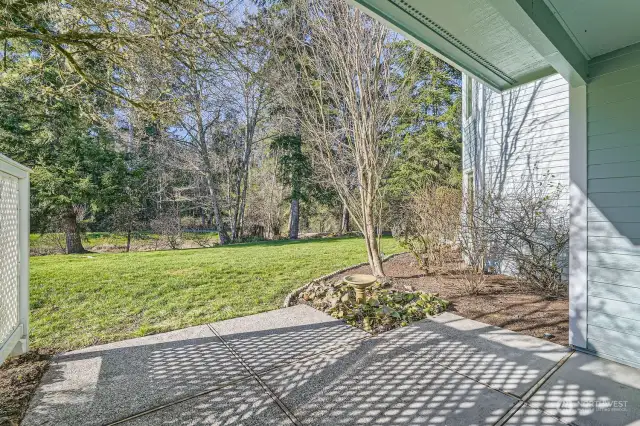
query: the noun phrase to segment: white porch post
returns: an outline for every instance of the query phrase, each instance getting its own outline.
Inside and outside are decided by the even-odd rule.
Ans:
[[[570,299],[569,304],[569,343],[575,347],[586,348],[587,338],[587,219],[588,200],[587,195],[587,97],[586,84],[578,87],[570,87],[569,100],[570,152],[570,229],[569,288]]]

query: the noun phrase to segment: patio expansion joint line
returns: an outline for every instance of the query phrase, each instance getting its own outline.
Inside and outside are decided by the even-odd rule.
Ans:
[[[247,380],[252,379],[252,375],[249,375],[225,382],[219,385],[191,395],[145,410],[125,417],[118,420],[106,423],[105,426],[109,426],[123,424],[131,420],[133,420],[164,409],[206,395]]]
[[[262,388],[291,421],[295,426],[302,426],[302,424],[291,411],[269,387],[262,380],[259,376],[230,345],[215,329],[214,327],[207,323],[207,326],[221,341],[232,354],[243,366],[249,373],[250,375]]]
[[[503,394],[510,397],[517,399],[516,403],[492,426],[502,426],[524,405],[530,406],[527,402],[533,395],[573,354],[576,350],[570,350],[552,367],[521,397],[490,385],[472,377],[450,366],[432,359],[434,356],[429,357],[429,361],[455,373],[465,377],[485,387]],[[419,353],[401,345],[397,345],[406,351],[417,355]],[[562,423],[564,423],[555,415],[546,412],[539,408],[536,409],[555,418]]]
[[[263,374],[283,367],[289,365],[296,364],[309,359],[320,355],[333,353],[343,348],[348,347],[376,338],[378,336],[372,335],[357,338],[347,342],[334,344],[328,349],[318,350],[302,356],[295,357],[272,366],[261,369],[257,372],[252,370],[245,365],[244,361],[227,343],[221,335],[219,335],[215,329],[207,324],[207,325],[211,330],[223,343],[228,348],[233,352],[247,370],[253,371],[255,374]],[[395,346],[404,349],[399,345],[394,343]]]
[[[237,384],[250,378],[256,380],[261,386],[284,412],[295,425],[302,425],[284,404],[259,377],[257,373],[252,370],[237,353],[211,325],[205,325],[215,334],[225,346],[242,365],[249,374],[240,378],[224,382],[219,385],[191,395],[145,410],[105,424],[106,426],[119,425],[127,422],[184,402],[218,391],[223,388]],[[372,339],[374,336],[370,335],[358,339],[331,347],[331,349],[317,351],[311,354],[288,361],[260,371],[260,373],[264,373],[320,355],[336,351],[343,347]]]
[[[535,383],[532,386],[521,398],[518,398],[518,402],[499,419],[493,426],[503,426],[525,405],[542,412],[556,419],[561,423],[566,424],[559,416],[547,412],[541,408],[531,407],[528,403],[529,399],[548,381],[550,377],[558,371],[568,360],[575,352],[575,350],[570,350]]]
[[[435,355],[424,358],[428,361],[438,365],[449,371],[453,372],[470,380],[487,388],[498,392],[504,395],[521,400],[518,396],[493,386],[462,372],[449,365],[440,362],[434,359]],[[418,355],[419,353],[413,350],[407,348],[401,345],[396,345],[406,351],[415,355]]]

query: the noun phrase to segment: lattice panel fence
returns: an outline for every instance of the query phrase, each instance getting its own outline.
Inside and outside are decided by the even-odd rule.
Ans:
[[[0,154],[0,365],[8,356],[21,354],[28,350],[29,294],[29,234],[30,230],[29,205],[29,169]]]
[[[19,196],[18,179],[0,172],[0,343],[4,343],[19,325],[19,218]]]

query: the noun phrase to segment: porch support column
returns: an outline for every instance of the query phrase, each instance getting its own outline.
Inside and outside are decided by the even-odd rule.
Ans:
[[[569,344],[579,348],[586,348],[587,338],[587,212],[588,205],[587,190],[587,94],[586,85],[575,87],[570,87],[569,92],[570,168],[570,236],[569,249],[570,253],[569,262]]]

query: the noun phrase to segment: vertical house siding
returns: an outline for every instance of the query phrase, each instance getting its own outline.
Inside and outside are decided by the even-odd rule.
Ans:
[[[587,87],[587,178],[588,208],[587,243],[587,275],[588,279],[587,314],[587,349],[633,365],[640,365],[640,48],[633,46],[595,59],[590,62],[590,81]]]
[[[569,85],[560,75],[554,75],[502,93],[496,93],[474,81],[471,119],[463,123],[463,170],[474,172],[476,184],[475,193],[479,194],[484,191],[507,196],[511,192],[517,191],[526,182],[545,182],[551,185],[559,185],[562,190],[560,201],[566,208],[568,221],[569,187]],[[511,273],[510,265],[502,264],[502,273]],[[463,96],[468,96],[468,91],[463,89]]]

